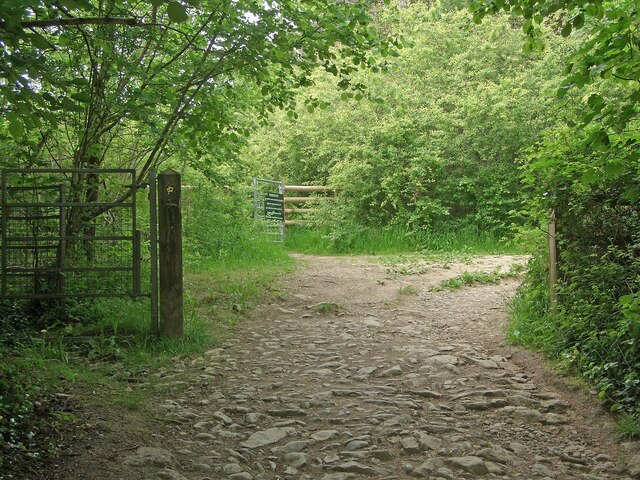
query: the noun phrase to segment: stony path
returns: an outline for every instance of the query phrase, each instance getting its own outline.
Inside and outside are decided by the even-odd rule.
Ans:
[[[179,480],[230,479],[437,479],[493,478],[498,479],[617,479],[640,478],[640,467],[626,469],[629,458],[616,458],[615,449],[583,427],[579,416],[556,390],[538,384],[517,365],[490,347],[502,334],[498,331],[487,332],[517,284],[513,281],[454,292],[429,290],[442,279],[472,269],[487,271],[522,259],[487,258],[470,265],[452,265],[447,268],[434,268],[420,275],[390,277],[384,266],[368,264],[361,260],[308,259],[308,266],[292,280],[282,300],[257,310],[223,345],[190,363],[161,374],[158,388],[176,393],[162,404],[160,415],[174,424],[156,443],[121,453],[117,463],[123,478]]]

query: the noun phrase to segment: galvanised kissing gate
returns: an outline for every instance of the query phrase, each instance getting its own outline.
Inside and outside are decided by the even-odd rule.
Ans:
[[[1,285],[0,298],[5,299],[54,299],[98,297],[135,297],[143,295],[141,277],[141,235],[137,227],[136,192],[140,187],[136,182],[136,171],[131,169],[4,169],[2,173],[1,194]]]

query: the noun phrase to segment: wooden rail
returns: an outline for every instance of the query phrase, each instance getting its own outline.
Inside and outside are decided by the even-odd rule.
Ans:
[[[301,203],[310,201],[314,201],[319,199],[326,200],[334,200],[337,198],[333,196],[327,197],[328,196],[322,197],[287,197],[285,196],[284,200],[285,204],[288,203]]]
[[[285,193],[284,202],[287,207],[284,209],[285,217],[284,227],[307,224],[311,221],[301,218],[289,218],[290,215],[305,214],[313,213],[315,209],[307,206],[303,207],[296,206],[296,204],[306,204],[307,202],[332,200],[336,200],[336,196],[286,196],[292,192],[301,193],[325,193],[334,191],[333,187],[314,185],[285,185],[284,188]]]
[[[334,190],[330,187],[324,186],[301,186],[285,185],[285,192],[293,191],[300,192],[324,192]]]

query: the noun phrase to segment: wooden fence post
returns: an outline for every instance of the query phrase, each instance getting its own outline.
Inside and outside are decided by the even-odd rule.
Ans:
[[[548,236],[549,262],[549,289],[551,313],[555,314],[557,310],[557,290],[558,274],[557,251],[557,246],[556,235],[557,231],[556,218],[556,212],[554,208],[551,213],[548,225]]]
[[[167,169],[158,175],[159,240],[160,294],[160,333],[164,336],[172,338],[178,338],[183,336],[183,280],[182,247],[181,186],[179,173],[171,169]]]

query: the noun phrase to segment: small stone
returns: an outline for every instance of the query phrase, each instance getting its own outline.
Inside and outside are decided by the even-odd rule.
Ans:
[[[537,463],[533,465],[532,469],[532,473],[539,476],[549,478],[556,478],[556,474],[551,469],[544,465],[540,463]]]
[[[474,456],[464,456],[462,457],[452,457],[446,460],[447,463],[468,472],[479,475],[490,473],[485,463],[482,458]]]
[[[640,478],[640,455],[635,455],[628,464],[626,469],[628,473],[632,478],[636,479]]]
[[[388,377],[397,376],[402,374],[402,368],[398,365],[396,365],[388,369],[384,370],[378,375],[380,378],[384,378]]]
[[[456,365],[458,362],[458,358],[452,355],[448,355],[436,355],[428,358],[423,361],[427,364],[444,365]]]
[[[569,423],[569,421],[565,416],[554,413],[547,413],[544,417],[544,423],[549,424],[565,424]]]
[[[336,454],[334,453],[332,453],[327,455],[322,459],[325,464],[331,464],[340,461],[340,457]]]
[[[259,422],[262,416],[258,413],[253,412],[245,415],[245,422],[249,424],[255,424]]]
[[[504,474],[504,470],[502,466],[499,464],[488,461],[485,463],[490,474],[499,475],[500,475]]]
[[[368,447],[370,445],[369,441],[365,440],[353,440],[349,442],[348,442],[345,447],[348,451],[358,450],[359,449]]]
[[[483,411],[492,408],[492,404],[488,402],[482,401],[477,401],[473,402],[465,402],[463,406],[469,410]]]
[[[200,433],[198,433],[195,437],[196,440],[201,441],[208,441],[213,440],[216,438],[213,434],[202,432]]]
[[[357,370],[357,372],[356,372],[358,376],[368,376],[378,370],[378,367],[372,367],[364,367]]]
[[[517,418],[528,423],[539,423],[543,422],[544,418],[542,414],[537,410],[531,408],[521,407],[516,407],[512,413],[512,417],[513,416]]]
[[[541,406],[544,410],[549,411],[562,412],[568,410],[569,406],[565,403],[558,399],[552,399],[543,402]]]
[[[164,469],[159,472],[158,473],[158,477],[162,480],[187,480],[186,477],[185,477],[178,472],[174,470],[170,469]]]
[[[271,452],[277,455],[281,455],[289,453],[293,453],[300,452],[307,448],[307,442],[297,440],[299,441],[291,441],[282,446],[272,448]]]
[[[382,325],[380,322],[373,317],[368,317],[363,320],[363,325],[369,327],[381,327]]]
[[[436,478],[443,478],[447,480],[453,480],[456,478],[453,472],[449,469],[445,467],[442,467],[437,470],[435,476],[436,474]]]
[[[394,456],[390,451],[386,450],[374,450],[370,452],[370,456],[379,460],[384,461],[390,461],[394,459]]]
[[[333,469],[338,472],[357,473],[367,475],[376,475],[377,471],[372,468],[354,461],[349,461],[335,466]]]
[[[241,472],[239,473],[233,474],[229,476],[229,479],[236,480],[253,480],[253,476],[250,473],[246,472]]]
[[[506,464],[514,460],[513,455],[504,449],[500,447],[494,447],[492,448],[486,448],[481,450],[477,452],[477,456],[484,458],[484,459],[499,463]]]
[[[499,369],[500,367],[494,360],[480,359],[472,358],[471,360],[478,365],[483,367],[487,369]]]
[[[141,447],[137,449],[135,454],[124,459],[123,463],[128,466],[141,467],[148,466],[165,467],[173,464],[175,460],[172,454],[166,450],[160,448],[150,447]]]
[[[320,430],[311,435],[310,438],[315,441],[320,442],[329,440],[339,435],[339,432],[335,430]]]
[[[212,416],[217,419],[221,421],[225,424],[230,426],[233,422],[233,420],[222,412],[220,411],[216,411]]]
[[[435,471],[442,466],[442,462],[438,459],[434,458],[430,458],[423,463],[419,466],[414,469],[411,473],[413,475],[422,478],[428,477]]]
[[[228,463],[223,466],[223,472],[228,475],[239,473],[243,472],[244,470],[239,464],[235,463]]]
[[[419,453],[421,450],[418,443],[416,439],[412,437],[401,439],[400,443],[404,454],[410,454]]]
[[[526,454],[528,450],[526,446],[520,443],[516,442],[511,442],[508,447],[511,451],[520,456]]]
[[[295,429],[291,427],[282,427],[278,428],[271,428],[264,431],[259,431],[252,434],[248,439],[241,443],[242,446],[246,448],[256,448],[276,443],[295,431]]]
[[[354,479],[358,477],[358,475],[351,473],[342,472],[340,473],[333,473],[327,474],[322,477],[322,480],[350,480]]]
[[[419,445],[422,450],[431,450],[436,451],[440,449],[442,442],[439,438],[429,435],[423,432],[418,432],[418,441]]]
[[[306,412],[304,410],[295,408],[290,409],[274,410],[269,410],[267,413],[272,416],[276,417],[283,418],[299,417],[306,416]]]
[[[303,453],[296,452],[290,453],[285,454],[284,458],[284,462],[288,465],[295,468],[299,468],[303,466],[307,463],[307,456]]]

